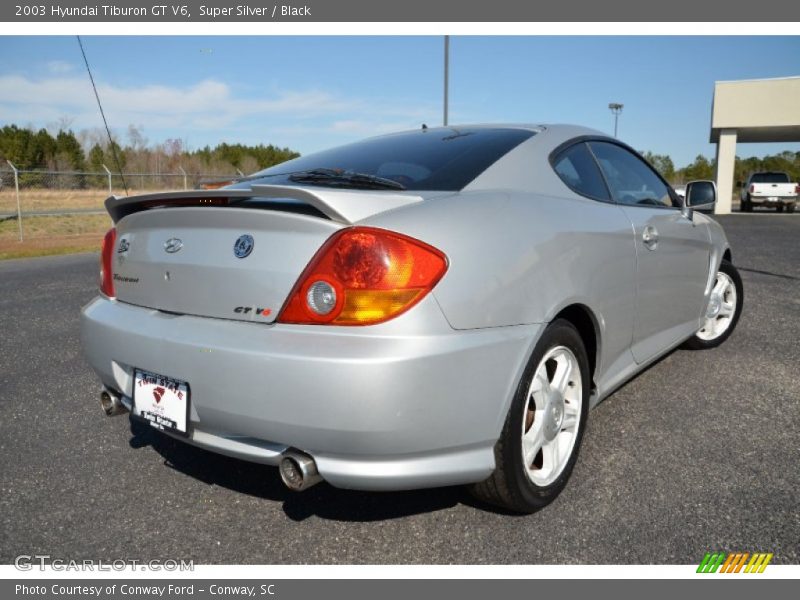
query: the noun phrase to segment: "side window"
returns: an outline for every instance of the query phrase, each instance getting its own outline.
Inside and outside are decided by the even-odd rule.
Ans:
[[[611,200],[606,186],[595,160],[584,143],[577,143],[558,154],[553,163],[553,168],[564,183],[574,191],[580,194],[596,199],[607,201]]]
[[[589,143],[591,149],[598,161],[615,201],[621,204],[629,205],[673,207],[673,202],[668,187],[648,165],[634,154],[624,148],[612,143],[595,141]]]

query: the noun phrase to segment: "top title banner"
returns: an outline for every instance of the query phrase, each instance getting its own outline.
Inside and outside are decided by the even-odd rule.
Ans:
[[[360,0],[316,0],[271,2],[267,0],[182,0],[172,3],[161,0],[106,0],[101,2],[66,0],[47,2],[13,1],[0,3],[0,21],[7,22],[244,22],[553,22],[775,22],[800,21],[800,3],[783,0],[761,0],[756,11],[749,0],[672,0],[668,2],[633,0],[573,0],[569,2],[502,0],[460,2],[455,0],[404,0],[392,1]]]

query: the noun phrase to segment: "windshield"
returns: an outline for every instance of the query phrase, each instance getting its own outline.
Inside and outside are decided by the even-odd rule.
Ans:
[[[249,176],[248,181],[269,176],[269,183],[286,183],[298,182],[323,185],[331,181],[314,181],[310,178],[299,178],[295,174],[317,170],[328,170],[376,177],[397,182],[409,190],[459,191],[496,161],[518,145],[534,135],[534,131],[506,128],[434,128],[377,137],[301,157],[269,168]]]
[[[785,173],[776,172],[772,173],[762,173],[754,174],[751,179],[751,183],[789,183],[789,176]]]

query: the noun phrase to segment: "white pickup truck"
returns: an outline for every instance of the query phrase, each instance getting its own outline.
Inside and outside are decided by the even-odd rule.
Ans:
[[[740,210],[744,212],[751,212],[754,206],[762,206],[775,207],[778,212],[783,212],[784,208],[789,212],[794,212],[800,189],[800,184],[793,182],[787,173],[781,172],[756,172],[751,174],[746,183],[742,188],[740,196],[741,200]]]

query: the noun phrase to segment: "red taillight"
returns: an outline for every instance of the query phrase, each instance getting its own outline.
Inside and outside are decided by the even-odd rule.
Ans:
[[[752,194],[754,192],[755,186],[752,184],[751,183],[749,190],[750,193]]]
[[[116,236],[116,229],[112,227],[105,235],[101,246],[100,265],[100,291],[109,298],[115,297],[115,292],[113,280],[112,261],[115,246]]]
[[[800,184],[797,184],[795,188],[795,193],[798,195],[800,195]]]
[[[447,259],[443,253],[429,245],[404,235],[374,228],[356,227],[339,231],[323,245],[300,277],[278,319],[282,323],[365,325],[380,323],[403,313],[420,301],[439,281],[447,269]]]

